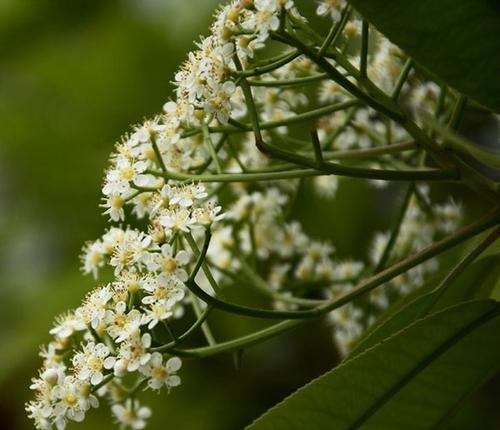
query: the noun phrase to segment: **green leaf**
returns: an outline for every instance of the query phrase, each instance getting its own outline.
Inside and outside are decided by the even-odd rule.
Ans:
[[[469,140],[450,129],[445,127],[437,122],[434,118],[428,117],[424,119],[425,124],[433,130],[438,132],[444,140],[445,146],[453,149],[456,153],[465,154],[485,165],[495,169],[495,173],[500,167],[500,148],[483,146]],[[488,168],[483,173],[491,179],[495,181],[499,173],[488,174]]]
[[[500,345],[497,341],[500,324],[500,305],[490,300],[464,303],[444,310],[417,321],[398,333],[351,359],[302,388],[266,413],[250,426],[249,430],[300,430],[304,429],[319,430],[422,430],[438,429],[463,398],[487,379],[500,366]]]
[[[352,350],[347,360],[352,358],[383,341],[398,331],[402,330],[416,321],[425,317],[429,314],[431,310],[438,307],[438,303],[436,303],[436,293],[427,293],[404,306],[399,312],[391,315],[380,323],[361,340],[354,350]]]
[[[499,261],[497,257],[491,257],[474,262],[442,295],[433,291],[450,269],[446,267],[434,276],[422,287],[394,304],[382,314],[374,325],[363,337],[351,352],[350,358],[373,346],[384,339],[405,328],[417,319],[421,319],[429,314],[457,304],[474,299],[483,299],[490,298],[500,273]]]
[[[484,252],[480,257],[480,259],[484,259],[495,256],[495,257],[499,257],[500,255],[500,240],[498,240],[494,243],[486,250]]]
[[[398,45],[419,64],[464,94],[495,111],[500,113],[500,55],[500,4],[494,0],[421,0],[417,1],[397,0],[350,0],[357,10],[394,43]]]

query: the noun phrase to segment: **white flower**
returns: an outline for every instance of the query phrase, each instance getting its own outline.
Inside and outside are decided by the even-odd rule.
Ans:
[[[317,193],[320,196],[327,199],[331,199],[335,197],[338,186],[338,177],[334,175],[322,175],[316,177],[313,179],[314,189]]]
[[[196,222],[191,218],[191,212],[186,209],[180,209],[178,210],[167,210],[163,212],[159,219],[160,224],[166,228],[174,231],[189,232],[190,227]]]
[[[101,239],[103,251],[105,255],[111,254],[118,244],[122,242],[127,234],[125,230],[116,227],[112,227],[104,233]]]
[[[355,307],[351,302],[333,311],[329,315],[331,320],[334,324],[334,337],[342,355],[346,355],[354,342],[363,333],[363,327],[360,320],[363,316],[363,311],[359,308]]]
[[[80,319],[76,317],[74,313],[67,313],[56,318],[57,325],[49,331],[49,333],[60,338],[67,338],[73,335],[75,332],[85,330],[86,326]]]
[[[154,390],[159,390],[165,385],[169,391],[173,387],[180,385],[181,381],[180,377],[175,374],[182,367],[182,362],[180,358],[176,357],[170,357],[164,364],[162,354],[156,352],[152,354],[151,359],[147,365],[140,368],[141,373],[150,378],[148,381],[148,386]]]
[[[374,264],[378,264],[383,254],[388,242],[390,237],[388,233],[377,232],[372,242],[369,255],[370,261]]]
[[[200,184],[199,185],[192,184],[179,187],[177,187],[172,190],[172,196],[170,199],[170,204],[175,205],[177,204],[182,207],[186,208],[192,206],[195,201],[203,199],[207,197],[207,193],[204,185]]]
[[[60,363],[53,367],[49,367],[44,370],[41,374],[39,379],[33,380],[33,384],[30,387],[30,389],[35,390],[40,390],[45,384],[48,388],[60,383],[65,377],[65,372],[66,368],[64,364]]]
[[[247,219],[250,215],[254,200],[252,197],[247,194],[243,194],[233,205],[228,214],[228,218],[232,219],[236,221],[241,221]]]
[[[144,218],[148,214],[152,213],[154,207],[153,204],[153,200],[154,194],[150,192],[142,192],[132,199],[133,208],[132,210],[135,215],[139,218]]]
[[[345,260],[347,261],[337,262],[335,265],[333,279],[339,281],[344,281],[348,282],[353,280],[360,276],[361,273],[364,268],[364,263],[350,260]]]
[[[143,316],[139,310],[133,308],[130,312],[126,313],[126,305],[123,301],[117,303],[114,310],[106,310],[105,321],[107,328],[107,332],[116,342],[120,343],[139,332],[139,328],[143,323]]]
[[[347,99],[348,95],[343,88],[337,83],[333,81],[329,80],[324,80],[326,81],[322,81],[319,89],[318,100],[322,103],[334,103],[343,101]]]
[[[106,363],[106,358],[110,353],[109,348],[102,343],[96,345],[94,342],[90,342],[83,346],[83,350],[74,355],[72,361],[75,369],[75,373],[80,381],[90,381],[91,385],[96,385],[102,382],[103,378],[103,374],[102,373],[104,368],[111,368],[114,363],[110,362],[109,359]]]
[[[87,296],[83,305],[75,310],[75,314],[79,319],[86,324],[90,324],[92,328],[96,330],[102,322],[105,316],[107,303],[109,302],[113,295],[111,288],[108,284],[107,286],[95,289]]]
[[[140,405],[138,400],[127,399],[124,405],[118,404],[114,404],[111,408],[113,414],[122,427],[128,427],[134,430],[144,429],[146,426],[146,421],[151,415],[151,409]]]
[[[104,249],[103,244],[100,240],[95,242],[90,242],[85,245],[83,250],[83,254],[81,258],[83,265],[82,269],[85,274],[92,273],[95,279],[97,279],[98,269],[104,266],[105,262],[105,255],[106,253]]]
[[[335,249],[332,245],[326,242],[322,242],[312,241],[309,246],[306,252],[307,256],[316,261],[322,260],[324,259],[328,259]]]
[[[111,220],[116,222],[124,219],[125,215],[123,207],[125,203],[125,199],[123,195],[116,193],[111,193],[104,199],[104,203],[100,206],[106,209],[104,213],[110,216]]]
[[[118,359],[114,365],[115,373],[117,369],[122,368],[129,372],[133,372],[139,369],[139,367],[147,364],[151,357],[151,353],[148,352],[151,345],[151,336],[148,332],[141,336],[140,333],[136,333],[135,335],[121,344]]]
[[[60,385],[56,385],[53,389],[53,395],[55,399],[54,408],[55,423],[57,428],[61,430],[65,428],[68,419],[78,422],[84,421],[86,411],[91,407],[98,407],[98,399],[90,393],[90,386],[86,383],[82,382],[71,376],[67,376]]]
[[[155,278],[150,279],[144,283],[144,289],[147,294],[142,300],[142,303],[149,305],[159,302],[164,302],[170,310],[172,309],[177,302],[181,301],[184,297],[184,285],[178,278],[170,276],[164,273],[163,273]]]
[[[43,346],[40,351],[39,355],[44,359],[43,363],[44,367],[49,368],[55,368],[61,365],[62,359],[61,355],[58,351],[62,349],[60,344],[60,340],[57,336],[54,342],[50,342],[47,346]],[[66,343],[65,338],[61,342]]]
[[[383,310],[388,308],[386,307],[388,307],[390,303],[387,289],[385,285],[382,285],[375,289],[370,292],[369,297],[370,303],[372,303],[376,306]]]
[[[222,226],[213,230],[212,238],[210,244],[207,254],[212,262],[217,266],[225,269],[236,268],[238,261],[232,255],[231,249],[235,244],[233,236],[233,230],[232,226]]]
[[[193,218],[201,227],[205,227],[211,225],[225,217],[225,214],[220,214],[222,207],[217,205],[213,202],[208,202],[204,207],[196,208],[193,212]]]
[[[315,273],[318,280],[331,281],[334,279],[334,265],[331,259],[323,259],[316,263]]]
[[[437,220],[436,226],[438,230],[448,234],[454,231],[457,227],[462,218],[463,213],[461,204],[452,200],[446,204],[440,205],[436,205],[434,209]]]
[[[144,283],[148,281],[152,277],[148,275],[144,276],[134,270],[120,272],[120,276],[117,276],[116,281],[113,285],[115,289],[116,288],[126,291],[131,294],[133,294],[139,291],[143,288]]]
[[[27,404],[25,409],[28,415],[28,418],[33,419],[35,428],[41,430],[52,430],[53,427],[51,421],[49,419],[52,413],[52,408],[47,406],[44,402],[39,401],[35,402],[32,401]]]
[[[135,264],[141,267],[148,255],[149,251],[156,249],[152,242],[152,238],[144,232],[138,232],[134,230],[127,230],[124,235],[122,240],[115,245],[112,258],[110,260],[110,265],[115,267],[115,275],[118,275],[125,267],[129,267]]]
[[[169,244],[164,244],[161,248],[161,254],[157,253],[150,253],[148,257],[147,266],[148,270],[153,271],[160,271],[170,276],[174,276],[184,282],[188,279],[187,272],[182,267],[188,263],[190,258],[188,253],[184,250],[180,250],[174,256],[173,247]]]
[[[280,3],[275,0],[255,0],[254,4],[257,12],[251,17],[247,25],[259,34],[258,40],[263,41],[269,37],[269,32],[278,30],[280,23],[279,17],[280,7]]]
[[[346,0],[321,0],[317,8],[316,13],[321,16],[325,16],[329,14],[332,20],[336,21],[340,20],[341,16],[341,11],[346,5]]]
[[[133,162],[129,159],[125,157],[120,157],[115,160],[115,165],[108,172],[106,176],[106,182],[103,188],[103,194],[107,196],[113,194],[124,194],[130,190],[130,184],[139,181],[139,184],[143,179],[141,174],[147,169],[147,163],[144,161]]]
[[[223,124],[227,124],[232,108],[231,97],[237,89],[233,81],[226,81],[225,82],[213,89],[214,95],[206,101],[204,107],[207,114],[211,115],[211,114],[215,115],[218,121]]]
[[[144,319],[145,323],[150,330],[154,328],[159,322],[165,320],[169,318],[173,315],[172,307],[165,301],[159,301],[151,304],[147,310],[146,308],[146,313]]]
[[[304,256],[295,269],[294,275],[299,279],[302,280],[312,280],[314,276],[315,270],[315,260],[308,256]]]
[[[286,263],[284,264],[277,264],[272,266],[268,277],[268,281],[270,286],[275,289],[279,289],[283,287],[286,281],[288,276],[288,272],[290,271],[291,265]]]
[[[277,241],[275,247],[276,251],[283,257],[289,257],[296,253],[299,253],[304,251],[308,244],[308,237],[303,233],[301,225],[299,222],[290,222],[292,223],[285,224],[283,230],[281,240]]]

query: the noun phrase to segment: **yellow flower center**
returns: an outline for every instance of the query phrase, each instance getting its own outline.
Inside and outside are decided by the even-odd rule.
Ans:
[[[97,357],[92,357],[88,360],[88,364],[89,368],[95,371],[101,370],[103,365],[103,361],[101,358]]]
[[[101,263],[103,261],[103,257],[101,253],[97,252],[93,252],[90,256],[90,261],[93,265],[97,265]]]
[[[155,290],[155,294],[154,295],[155,297],[158,301],[161,300],[168,298],[169,294],[169,290],[167,288],[163,287],[160,287]]]
[[[165,257],[163,261],[163,267],[164,271],[170,273],[174,272],[177,268],[177,265],[176,260],[170,257]]]
[[[128,290],[130,293],[134,293],[140,290],[140,285],[138,282],[132,281],[134,282],[130,282],[127,286]]]
[[[136,174],[134,168],[130,166],[128,166],[121,169],[120,174],[123,179],[127,181],[130,181],[134,179]]]
[[[123,314],[116,314],[114,318],[114,325],[120,327],[124,327],[127,321],[127,317]]]
[[[166,369],[163,367],[156,367],[152,369],[152,377],[155,379],[163,380],[167,378],[168,377],[168,373]]]
[[[78,403],[78,399],[76,395],[72,393],[67,393],[64,397],[64,402],[71,407],[73,407]]]

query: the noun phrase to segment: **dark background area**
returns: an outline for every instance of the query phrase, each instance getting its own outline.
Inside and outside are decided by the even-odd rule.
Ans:
[[[133,124],[158,111],[170,95],[172,76],[199,34],[206,33],[214,8],[219,2],[212,0],[0,0],[0,428],[15,430],[32,428],[24,413],[24,404],[31,396],[28,386],[41,361],[37,358],[38,347],[49,340],[48,330],[55,315],[79,304],[85,293],[95,285],[93,280],[79,273],[79,253],[84,241],[98,237],[107,225],[98,208],[103,171],[114,143]],[[145,394],[154,412],[150,429],[168,427],[184,430],[239,429],[298,387],[332,367],[338,360],[328,327],[319,321],[247,351],[239,368],[235,368],[231,356],[216,357],[199,362],[186,361],[182,371],[183,385],[169,394]],[[312,236],[331,237],[341,256],[364,259],[374,229],[389,226],[400,190],[396,187],[376,191],[365,182],[344,180],[335,201],[326,205],[306,191],[294,210]],[[493,383],[467,403],[453,429],[494,429],[495,411],[500,403],[498,383]],[[213,319],[215,332],[222,340],[256,328],[266,323],[218,314]],[[91,412],[83,424],[72,424],[70,428],[109,429],[111,417],[108,407]],[[438,197],[462,190],[437,189]],[[475,197],[461,193],[460,198],[473,203]],[[483,209],[472,204],[471,216]],[[315,5],[307,1],[310,11]]]

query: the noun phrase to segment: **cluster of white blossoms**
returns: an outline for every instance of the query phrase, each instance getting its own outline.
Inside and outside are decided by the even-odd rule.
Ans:
[[[112,280],[90,291],[80,307],[59,317],[50,332],[54,339],[42,350],[43,366],[31,387],[37,395],[26,407],[38,430],[64,429],[69,421],[82,421],[88,411],[106,399],[117,422],[123,427],[143,429],[152,410],[138,403],[141,389],[168,390],[180,384],[181,360],[167,346],[179,342],[170,324],[177,319],[199,317],[206,305],[191,293],[189,282],[196,282],[205,292],[216,295],[220,284],[259,283],[257,290],[266,293],[277,310],[293,311],[306,304],[330,300],[352,291],[357,282],[375,271],[390,244],[391,232],[376,233],[370,256],[364,261],[338,257],[331,241],[307,236],[300,222],[291,218],[294,201],[300,198],[302,176],[299,168],[282,161],[276,163],[256,147],[249,120],[260,121],[263,138],[278,147],[286,146],[311,155],[310,143],[295,137],[297,119],[313,120],[324,151],[370,150],[388,144],[406,142],[410,137],[400,125],[363,104],[352,104],[342,111],[335,106],[352,98],[346,90],[328,78],[307,56],[289,47],[273,58],[265,57],[275,31],[303,31],[309,22],[299,14],[292,0],[234,0],[218,10],[209,36],[201,39],[175,76],[175,98],[165,103],[162,113],[137,126],[120,140],[111,158],[102,189],[104,214],[114,223],[100,238],[83,246],[82,267],[85,274],[112,276]],[[433,259],[329,314],[335,339],[344,354],[391,302],[421,286],[439,264]],[[443,234],[454,230],[462,218],[460,206],[451,202],[439,206],[430,203],[428,189],[419,185],[410,200],[397,237],[387,258],[388,264],[424,248]],[[339,65],[333,56],[325,58],[352,82],[351,65],[359,61],[360,18],[341,0],[324,0],[318,3],[317,15],[331,19],[341,30],[335,42],[347,61]],[[404,54],[372,29],[377,41],[368,58],[368,76],[382,91],[391,92],[406,62]],[[402,103],[418,117],[418,111],[446,111],[449,102],[445,97],[439,102],[439,87],[412,70],[401,90]],[[415,146],[392,157],[362,158],[360,164],[381,169],[415,165],[419,154]],[[322,198],[333,199],[339,186],[338,177],[320,172],[309,181]],[[197,260],[207,230],[212,234],[201,272]],[[256,113],[252,113],[241,84],[244,79],[251,87]],[[245,181],[245,174],[259,176],[254,181]],[[342,28],[339,20],[349,17]],[[386,182],[370,181],[377,186]]]
[[[360,336],[376,321],[378,316],[400,297],[405,296],[424,285],[426,280],[439,268],[438,259],[430,259],[373,290],[362,300],[350,304],[332,312],[330,316],[335,328],[333,334],[339,349],[344,355],[348,353]],[[454,231],[458,226],[462,218],[462,208],[452,200],[446,203],[431,206],[428,196],[428,188],[420,185],[419,194],[421,201],[414,194],[409,201],[407,210],[401,224],[398,235],[387,263],[396,262],[407,256],[420,251],[445,235]],[[369,267],[377,267],[390,240],[391,232],[377,232],[374,237],[369,258]],[[354,284],[350,283],[336,288],[335,294],[345,293],[353,288]],[[362,266],[346,268],[351,271],[361,271]],[[369,313],[363,310],[369,309]]]

